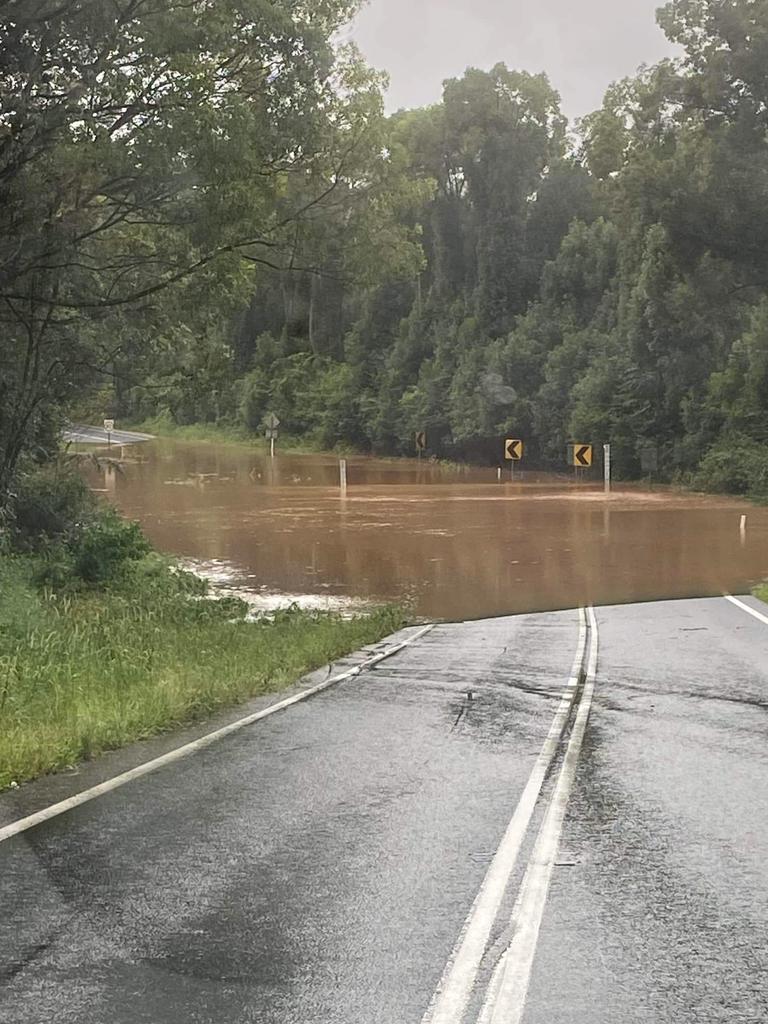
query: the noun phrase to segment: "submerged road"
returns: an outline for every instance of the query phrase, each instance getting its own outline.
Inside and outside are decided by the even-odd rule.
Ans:
[[[5,1024],[464,1024],[569,1024],[768,1021],[768,786],[768,609],[749,597],[739,606],[723,599],[598,609],[595,614],[558,613],[437,627],[425,634],[405,633],[409,647],[340,684],[55,817],[13,834],[13,820],[102,780],[106,762],[85,768],[80,779],[44,781],[0,802],[0,1023]]]
[[[64,432],[63,439],[67,444],[86,444],[103,446],[109,444],[117,447],[146,442],[154,439],[153,435],[121,430],[114,430],[108,434],[106,430],[100,427],[84,425],[72,425]]]

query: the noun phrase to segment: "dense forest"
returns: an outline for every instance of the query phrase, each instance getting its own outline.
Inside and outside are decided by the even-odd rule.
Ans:
[[[416,431],[426,430],[431,454],[496,463],[504,436],[526,438],[532,465],[563,466],[568,442],[612,443],[619,473],[631,478],[658,461],[660,475],[736,492],[768,493],[768,4],[761,0],[674,0],[658,12],[659,24],[682,54],[610,87],[600,110],[569,126],[548,76],[498,66],[445,82],[442,103],[386,117],[382,97],[386,82],[350,47],[333,42],[359,6],[356,0],[218,0],[191,4],[160,0],[10,0],[0,29],[0,368],[0,494],[26,459],[46,457],[65,417],[111,414],[128,423],[163,415],[179,424],[216,423],[259,433],[266,413],[275,411],[287,432],[327,448],[342,443],[378,453],[411,454]]]

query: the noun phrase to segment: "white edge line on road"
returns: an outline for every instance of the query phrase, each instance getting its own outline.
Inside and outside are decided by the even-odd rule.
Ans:
[[[431,1002],[421,1024],[460,1024],[464,1016],[491,933],[532,818],[546,777],[556,756],[558,748],[568,722],[581,677],[586,647],[587,627],[584,609],[579,610],[579,637],[572,673],[546,739],[519,802],[459,936]]]
[[[367,669],[393,656],[414,643],[436,627],[432,624],[423,628],[406,640],[369,659],[352,669],[272,705],[261,711],[245,717],[84,791],[10,824],[0,828],[0,843],[85,803],[95,799],[209,746],[229,735],[256,723],[360,674]]]
[[[729,594],[724,594],[725,599],[760,621],[768,625],[768,616],[767,616],[738,599]]]
[[[519,1024],[523,1017],[539,934],[561,838],[567,808],[575,780],[576,772],[590,715],[596,680],[599,642],[594,608],[588,610],[591,638],[591,646],[586,681],[560,775],[528,865],[512,918],[513,938],[494,971],[489,989],[478,1024]]]

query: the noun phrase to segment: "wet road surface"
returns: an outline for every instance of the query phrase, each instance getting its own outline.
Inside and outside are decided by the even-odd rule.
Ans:
[[[539,946],[525,1020],[526,1024],[613,1024],[617,1021],[657,1024],[672,1022],[764,1024],[768,1015],[768,627],[723,600],[599,610],[601,652],[598,691],[562,845],[576,865],[557,872]],[[768,615],[767,607],[746,597],[744,602]]]
[[[71,426],[64,432],[63,439],[65,443],[70,444],[95,445],[99,446],[112,445],[117,448],[134,445],[155,440],[153,436],[145,434],[121,430],[114,430],[107,432],[104,428],[77,424]]]
[[[508,866],[508,886],[494,913],[461,1021],[591,1024],[595,1022],[755,1022],[768,1020],[767,740],[768,625],[722,599],[597,609],[597,629],[585,635],[574,612],[439,626],[394,658],[350,681],[183,760],[0,844],[0,1020],[5,1024],[177,1024],[416,1024],[436,1018],[433,996],[440,982],[468,962],[458,938],[478,914],[476,900],[567,693],[575,711],[516,857]],[[580,641],[586,658],[600,638],[594,697],[562,830],[552,853],[551,882],[517,1019],[492,1004],[493,982],[531,907],[517,896],[557,801],[591,683],[567,690]]]

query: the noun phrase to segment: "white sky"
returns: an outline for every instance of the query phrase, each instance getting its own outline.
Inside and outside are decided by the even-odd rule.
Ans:
[[[388,109],[428,105],[440,99],[443,79],[460,76],[468,65],[488,69],[501,60],[511,67],[533,72],[546,71],[562,98],[564,112],[573,119],[600,107],[605,90],[614,81],[633,73],[641,63],[651,64],[674,51],[655,22],[655,12],[661,0],[436,0],[370,0],[349,32],[372,65],[391,74]]]

